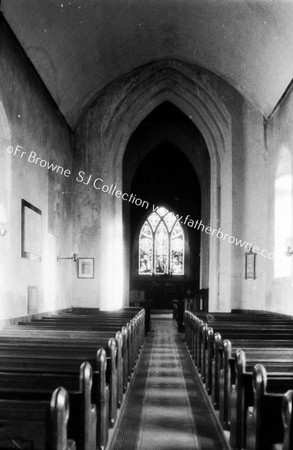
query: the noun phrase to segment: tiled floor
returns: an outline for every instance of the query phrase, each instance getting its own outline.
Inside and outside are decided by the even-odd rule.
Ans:
[[[182,338],[171,319],[153,318],[151,330],[146,340],[135,375],[132,383],[110,447],[111,450],[222,450],[227,448],[221,433],[218,429],[200,382],[195,371]]]

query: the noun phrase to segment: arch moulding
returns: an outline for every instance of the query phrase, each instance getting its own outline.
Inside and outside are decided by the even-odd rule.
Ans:
[[[99,170],[108,184],[115,183],[120,190],[123,185],[123,158],[129,140],[132,134],[149,113],[162,103],[167,101],[173,104],[187,116],[199,130],[204,137],[210,156],[211,163],[210,210],[210,221],[208,225],[212,228],[225,227],[225,232],[232,233],[232,160],[231,137],[231,119],[230,114],[224,102],[217,92],[217,83],[224,83],[212,75],[184,63],[176,61],[160,61],[143,67],[132,72],[108,87],[109,100],[111,107],[105,108],[95,142],[100,150]],[[100,251],[104,256],[104,262],[100,266],[101,294],[101,308],[106,309],[113,298],[120,297],[122,304],[122,291],[124,295],[123,302],[127,304],[129,296],[129,287],[123,273],[123,251],[122,201],[114,196],[101,195],[101,222]],[[217,238],[210,236],[209,278],[210,310],[229,310],[230,306],[227,302],[230,298],[229,274],[231,269],[231,250],[221,245]],[[220,206],[225,209],[225,214],[220,224]],[[224,269],[220,272],[219,268],[221,261],[225,261]],[[109,273],[116,280],[113,286],[109,279]],[[98,98],[94,107],[98,109]]]

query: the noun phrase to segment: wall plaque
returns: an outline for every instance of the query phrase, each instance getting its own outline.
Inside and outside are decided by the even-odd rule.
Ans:
[[[21,223],[22,228],[21,239],[21,257],[36,261],[41,261],[42,251],[42,214],[41,210],[40,210],[24,200],[22,200]]]
[[[256,253],[254,253],[251,249],[250,251],[245,253],[245,279],[256,279]]]

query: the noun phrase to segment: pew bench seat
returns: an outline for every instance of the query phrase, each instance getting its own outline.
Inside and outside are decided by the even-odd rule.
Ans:
[[[74,441],[69,441],[67,434],[67,428],[69,416],[69,400],[67,392],[64,388],[57,388],[49,398],[43,398],[39,395],[36,399],[28,398],[24,395],[23,398],[0,398],[0,447],[5,449],[5,445],[13,444],[17,446],[25,445],[29,448],[36,450],[72,450],[76,448]]]
[[[245,438],[247,450],[266,450],[271,448],[275,445],[279,445],[284,442],[284,424],[282,418],[284,395],[289,388],[292,388],[293,382],[293,375],[284,377],[280,374],[273,379],[268,378],[265,367],[261,364],[257,364],[254,368],[253,373],[253,404],[248,405],[246,413],[247,417],[247,428]]]
[[[96,450],[97,416],[96,405],[92,405],[92,388],[93,378],[92,369],[89,363],[86,362],[81,365],[79,374],[59,374],[20,372],[0,372],[0,399],[20,399],[26,396],[30,399],[39,395],[44,399],[46,393],[49,400],[53,391],[59,387],[60,385],[65,388],[69,396],[69,411],[68,436],[75,441],[78,449],[85,450]]]

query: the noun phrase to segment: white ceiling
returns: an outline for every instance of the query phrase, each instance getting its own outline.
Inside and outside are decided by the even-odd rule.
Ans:
[[[218,75],[234,87],[267,117],[272,111],[293,77],[293,0],[63,0],[1,0],[1,11],[43,80],[70,125],[74,126],[82,110],[104,86],[116,78],[148,62],[171,57],[194,63]]]

